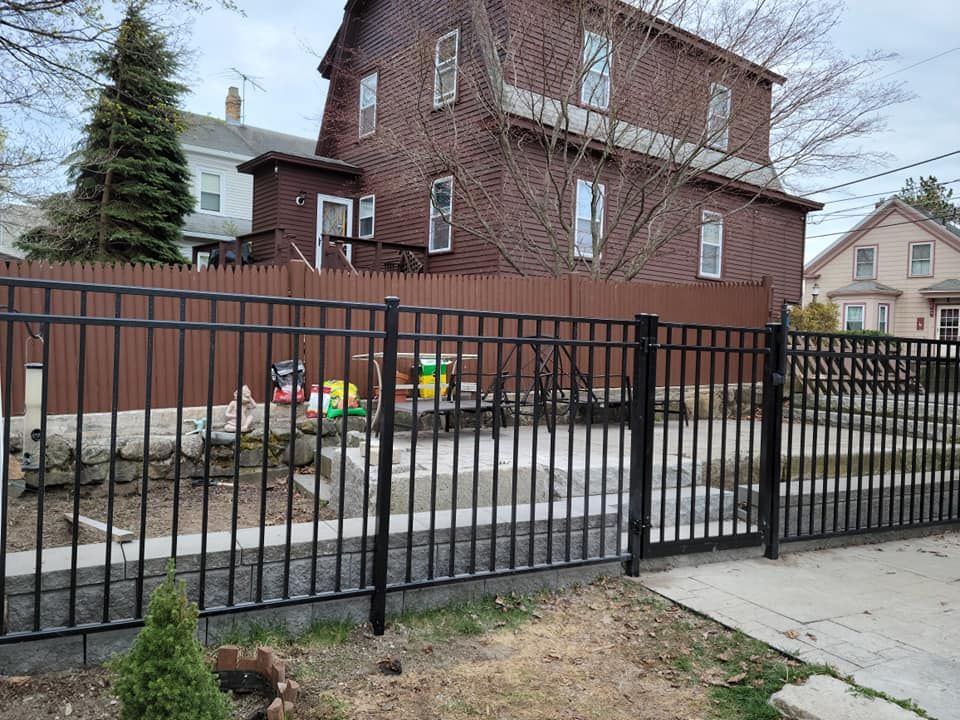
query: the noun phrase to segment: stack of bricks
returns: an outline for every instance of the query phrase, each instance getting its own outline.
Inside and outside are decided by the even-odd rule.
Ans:
[[[291,717],[301,688],[297,682],[286,678],[284,661],[276,658],[272,649],[265,647],[258,647],[254,658],[241,658],[240,647],[229,645],[218,648],[215,672],[234,671],[254,673],[264,678],[273,688],[275,696],[267,709],[266,720],[284,720]]]

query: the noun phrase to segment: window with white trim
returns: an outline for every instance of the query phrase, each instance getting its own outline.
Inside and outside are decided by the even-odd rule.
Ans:
[[[725,85],[718,83],[713,83],[710,87],[710,97],[707,122],[707,144],[713,147],[724,150],[728,149],[729,139],[729,125],[732,101],[732,91]]]
[[[374,236],[375,224],[375,195],[369,195],[360,198],[359,203],[359,217],[358,234],[360,238],[371,238]]]
[[[932,243],[915,243],[910,246],[910,275],[914,277],[932,276],[933,247]]]
[[[876,276],[876,247],[861,247],[855,249],[855,257],[854,280],[874,279]]]
[[[574,257],[593,259],[596,249],[600,244],[603,231],[605,196],[605,186],[600,183],[594,183],[578,179],[576,193],[576,209],[574,247]]]
[[[611,77],[612,43],[609,38],[587,31],[585,35],[583,53],[583,73],[580,98],[582,103],[601,109],[607,109],[610,101],[611,87]]]
[[[373,73],[363,78],[360,82],[359,97],[359,136],[363,137],[371,134],[376,130],[378,73]]]
[[[890,306],[887,304],[878,304],[878,315],[877,330],[882,333],[889,333],[889,322]]]
[[[938,316],[937,339],[947,341],[956,341],[960,340],[960,307],[952,306],[947,307],[940,307],[938,310]]]
[[[218,213],[222,212],[222,180],[219,174],[207,172],[200,172],[200,210],[207,212]]]
[[[723,238],[723,216],[716,212],[703,211],[700,238],[699,276],[710,278],[720,278],[722,266]]]
[[[846,305],[844,309],[844,331],[860,331],[864,330],[864,323],[865,305]]]
[[[441,37],[436,43],[435,60],[434,108],[439,109],[448,105],[452,105],[456,100],[457,88],[459,41],[461,31],[457,29]]]
[[[429,240],[428,248],[430,253],[449,252],[452,248],[452,229],[451,225],[453,208],[453,177],[444,177],[434,181],[431,190]]]

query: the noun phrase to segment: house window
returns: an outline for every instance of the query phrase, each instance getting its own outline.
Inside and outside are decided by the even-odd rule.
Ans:
[[[731,111],[732,95],[730,88],[718,83],[712,83],[710,90],[710,98],[707,123],[708,144],[713,147],[724,150],[728,149],[729,137],[729,123]]]
[[[363,137],[373,133],[376,127],[378,73],[373,73],[363,78],[360,83],[359,104],[359,136]]]
[[[864,315],[865,305],[846,305],[844,309],[844,331],[860,331],[864,330]]]
[[[876,276],[876,247],[862,247],[855,250],[855,259],[854,280],[874,279]]]
[[[449,252],[452,248],[452,230],[451,226],[453,205],[453,177],[445,177],[434,181],[431,192],[429,239],[429,253]]]
[[[877,330],[882,333],[887,334],[889,331],[889,322],[890,306],[887,304],[878,304],[878,317]]]
[[[932,275],[933,248],[932,243],[915,243],[910,246],[910,275],[915,277],[928,276]]]
[[[221,213],[221,175],[207,172],[201,172],[200,177],[200,209],[207,212]]]
[[[611,74],[612,42],[607,38],[591,32],[586,32],[585,37],[583,55],[583,75],[581,89],[581,102],[599,109],[607,109],[609,105],[611,88]]]
[[[359,204],[359,224],[358,233],[360,238],[370,238],[374,236],[375,214],[375,195],[360,197]]]
[[[437,42],[435,54],[435,71],[434,108],[438,109],[452,104],[456,101],[457,85],[459,38],[459,30],[455,30],[441,37]]]
[[[956,341],[960,340],[960,307],[940,307],[938,313],[938,318],[937,337],[939,340],[952,341]]]
[[[702,215],[700,246],[699,275],[708,278],[721,278],[723,238],[723,218],[719,213],[704,211]]]
[[[577,185],[575,234],[574,243],[574,257],[593,258],[595,249],[599,244],[603,233],[605,189],[604,184],[578,180]]]

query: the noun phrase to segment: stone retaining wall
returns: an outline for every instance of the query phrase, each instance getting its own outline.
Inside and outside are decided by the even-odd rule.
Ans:
[[[232,574],[234,604],[255,603],[259,591],[264,601],[282,599],[286,575],[288,597],[304,597],[305,605],[270,609],[250,607],[255,613],[244,620],[246,614],[214,615],[201,620],[201,641],[216,645],[229,632],[253,617],[286,624],[297,633],[319,618],[367,619],[373,555],[373,518],[367,522],[367,542],[363,541],[363,518],[344,520],[342,541],[338,542],[338,521],[318,524],[316,592],[329,594],[323,601],[310,601],[313,563],[313,523],[292,524],[289,576],[285,556],[286,525],[266,527],[261,578],[258,565],[261,554],[258,527],[238,530],[231,573],[230,532],[208,533],[204,595],[207,608],[228,605]],[[451,547],[455,554],[453,574],[478,573],[472,588],[507,588],[523,591],[527,582],[539,585],[555,583],[557,569],[547,569],[544,578],[515,581],[490,573],[492,553],[496,552],[495,567],[500,570],[528,564],[532,531],[534,564],[547,563],[548,528],[546,520],[516,523],[516,546],[511,541],[511,507],[500,507],[495,528],[491,522],[492,508],[478,508],[476,565],[471,567],[470,553],[474,541],[468,511],[458,513],[456,529],[450,530],[450,513],[439,515],[431,532],[428,512],[415,514],[410,556],[410,581],[415,582],[449,575]],[[137,630],[122,629],[0,646],[0,674],[25,674],[99,663],[129,646]],[[586,556],[584,552],[584,517],[572,517],[568,552],[564,502],[555,503],[551,551],[554,563],[599,557],[602,535],[607,556],[614,554],[617,540],[617,514],[600,515],[600,502],[593,503],[586,524]],[[66,626],[70,610],[71,547],[45,549],[40,600],[40,628]],[[10,632],[28,632],[34,629],[35,553],[30,551],[7,555],[6,629]],[[103,621],[106,543],[79,546],[77,563],[76,620],[79,625]],[[140,543],[112,544],[108,617],[113,622],[135,617]],[[391,613],[406,608],[406,594],[398,589],[407,579],[407,515],[391,516],[391,533],[387,582],[398,588],[390,596]],[[199,597],[201,535],[179,536],[177,578],[186,582],[188,595],[194,601]],[[145,610],[151,591],[163,581],[170,550],[170,537],[148,539],[144,550],[143,601]],[[337,600],[337,592],[352,591],[353,600]],[[546,517],[546,505],[537,506],[536,517]],[[441,605],[445,596],[442,587],[436,595]]]
[[[180,436],[179,456],[174,425],[162,414],[155,428],[152,422],[149,446],[145,446],[142,412],[118,413],[115,453],[111,453],[110,426],[95,418],[88,426],[85,420],[79,455],[76,450],[76,424],[63,416],[51,420],[46,439],[44,485],[50,487],[73,485],[79,463],[81,485],[95,485],[105,483],[110,476],[112,459],[115,481],[120,484],[136,483],[143,478],[145,455],[147,459],[147,475],[150,481],[173,481],[179,464],[180,478],[203,477],[206,433],[185,433]],[[321,433],[321,446],[339,445],[343,421],[324,419],[320,422],[300,416],[292,444],[288,414],[285,422],[276,419],[283,414],[283,407],[272,411],[274,418],[267,444],[267,467],[287,467],[291,463],[297,467],[314,464],[317,432]],[[234,475],[235,451],[232,433],[222,433],[222,425],[211,430],[210,477],[230,477]],[[241,435],[239,461],[241,471],[263,467],[263,425],[256,422],[250,432]],[[365,428],[365,418],[351,416],[348,420],[348,446],[358,446]],[[23,449],[21,422],[11,429],[10,454],[19,460]],[[37,471],[26,469],[24,473],[25,488],[36,488],[39,480]]]

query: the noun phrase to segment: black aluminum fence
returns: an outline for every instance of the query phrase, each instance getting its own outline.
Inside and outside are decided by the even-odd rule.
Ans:
[[[958,423],[958,342],[806,333],[790,333],[787,349],[787,396],[789,403],[785,423],[786,453],[781,484],[782,536],[787,541],[957,522],[960,517],[960,494],[956,478]]]
[[[647,314],[625,321],[401,306],[397,299],[371,304],[0,278],[0,351],[4,445],[0,510],[0,590],[6,609],[0,643],[137,626],[171,558],[204,617],[350,598],[368,598],[375,632],[382,632],[390,593],[448,583],[493,579],[548,569],[617,562],[636,574],[643,558],[765,544],[775,558],[779,541],[956,519],[953,477],[957,366],[942,347],[913,341],[807,336],[773,325],[758,329],[665,323]],[[283,360],[305,364],[306,389],[332,379],[347,390],[329,401],[273,403],[272,365]],[[227,402],[246,388],[257,402],[235,427],[225,426]],[[114,393],[107,413],[86,413],[83,397],[106,384]],[[174,409],[152,407],[160,383],[173,383],[179,400]],[[119,387],[142,392],[142,408],[130,411],[118,406]],[[75,367],[74,383],[50,383],[53,363]],[[24,372],[24,407],[13,407],[10,390],[17,372]],[[204,389],[205,405],[188,408],[183,401],[186,387]],[[68,414],[48,413],[53,392]]]

